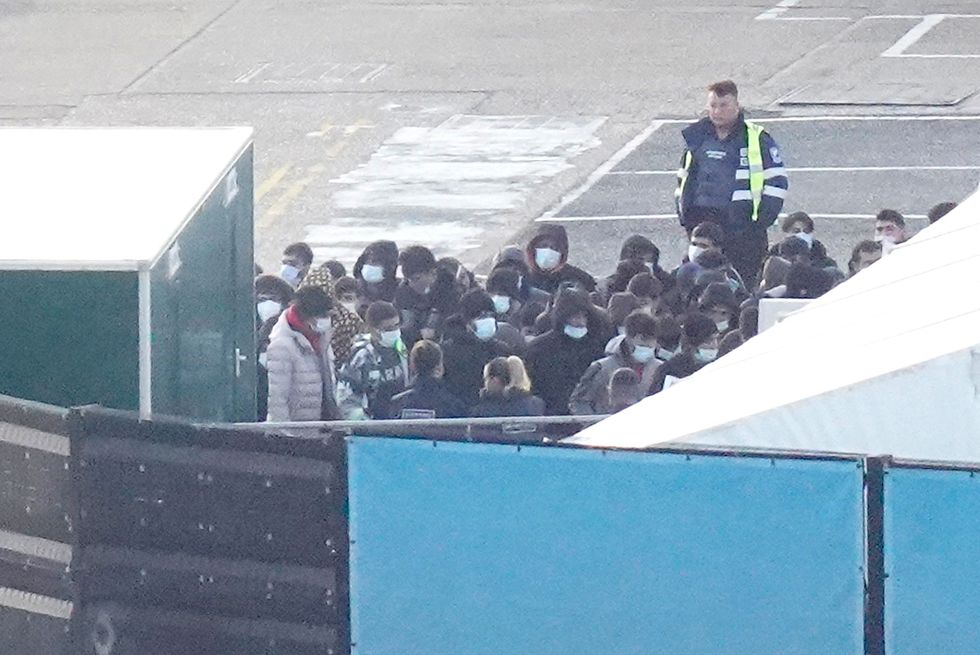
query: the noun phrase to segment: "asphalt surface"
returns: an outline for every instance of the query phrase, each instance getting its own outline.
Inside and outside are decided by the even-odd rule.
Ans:
[[[380,238],[427,244],[479,267],[501,244],[524,241],[540,219],[563,221],[572,236],[572,259],[600,275],[613,266],[621,239],[638,231],[661,243],[666,264],[675,263],[684,245],[672,213],[672,169],[676,168],[683,122],[697,118],[706,82],[730,76],[739,82],[744,106],[758,120],[808,117],[803,121],[773,121],[769,126],[792,170],[787,210],[803,209],[817,216],[818,235],[840,261],[855,241],[870,234],[870,215],[886,205],[919,216],[937,201],[963,198],[980,182],[976,120],[831,120],[843,116],[877,117],[950,116],[964,118],[980,114],[980,2],[883,1],[860,7],[844,0],[805,3],[739,2],[464,0],[293,1],[259,0],[0,0],[0,125],[254,125],[256,132],[256,238],[259,263],[272,268],[283,245],[307,238],[321,259],[338,257],[349,264],[366,242]]]

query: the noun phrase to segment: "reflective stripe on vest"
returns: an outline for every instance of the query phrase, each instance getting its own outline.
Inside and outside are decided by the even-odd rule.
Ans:
[[[681,212],[683,211],[681,204],[684,190],[688,180],[690,170],[693,160],[693,154],[690,150],[686,150],[683,167],[678,172],[678,177],[679,183],[675,193]]]
[[[752,213],[751,217],[753,222],[758,221],[758,213],[764,186],[765,176],[761,142],[764,129],[755,123],[745,121],[748,133],[748,145],[749,187],[752,203]]]

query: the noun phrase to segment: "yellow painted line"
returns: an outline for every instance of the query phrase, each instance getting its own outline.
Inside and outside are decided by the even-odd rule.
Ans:
[[[257,227],[264,229],[268,227],[278,218],[283,215],[292,203],[304,190],[307,186],[321,176],[325,170],[325,166],[320,163],[309,168],[306,176],[298,180],[291,185],[262,216],[257,223]]]
[[[263,182],[256,188],[254,201],[257,205],[264,196],[274,189],[282,180],[292,167],[291,165],[286,165],[276,170]]]

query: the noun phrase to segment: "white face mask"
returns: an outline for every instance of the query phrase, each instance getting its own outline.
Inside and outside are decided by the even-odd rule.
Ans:
[[[486,318],[478,319],[474,320],[474,331],[478,339],[485,341],[491,339],[495,335],[497,327],[496,320],[490,316]]]
[[[715,322],[716,326],[719,332],[720,333],[726,331],[729,327],[730,323],[728,319]]]
[[[389,348],[394,348],[401,338],[401,332],[399,328],[394,330],[380,332],[380,340],[382,345]]]
[[[693,262],[706,250],[702,247],[691,244],[688,249],[688,257],[689,261]]]
[[[654,356],[654,348],[642,345],[635,345],[632,356],[635,361],[639,363],[648,363]]]
[[[353,313],[356,313],[357,304],[356,299],[355,301],[345,302],[340,303],[344,308]]]
[[[287,264],[283,264],[280,270],[280,277],[295,288],[299,284],[300,278],[300,269],[294,266]]]
[[[617,330],[618,335],[623,336],[626,334],[625,327],[623,326],[619,326],[618,325]]]
[[[381,266],[366,264],[361,268],[361,276],[364,281],[368,283],[380,283],[384,278],[384,268]]]
[[[262,322],[265,322],[279,314],[282,310],[282,304],[274,300],[269,299],[258,302],[256,307],[258,316]]]
[[[317,318],[316,321],[314,330],[320,334],[326,334],[331,330],[332,326],[332,321],[330,317],[326,317],[322,318]]]
[[[813,237],[811,233],[800,232],[794,234],[795,237],[803,241],[807,244],[808,248],[812,248]]]
[[[583,338],[587,335],[588,331],[588,327],[580,327],[569,325],[565,325],[564,329],[564,333],[571,338],[575,340],[579,340]]]
[[[551,270],[559,265],[561,258],[561,253],[550,248],[537,248],[535,251],[535,262],[538,267],[543,270]]]
[[[703,363],[707,363],[713,361],[717,358],[718,350],[717,348],[701,348],[696,351],[696,358]]]
[[[666,361],[673,357],[677,354],[677,350],[671,350],[664,348],[656,348],[656,357],[662,361]]]
[[[495,311],[498,315],[506,314],[510,309],[511,300],[509,296],[493,295],[492,300],[494,305]]]
[[[653,262],[644,262],[644,264],[647,269],[651,274],[654,273],[655,268]]]

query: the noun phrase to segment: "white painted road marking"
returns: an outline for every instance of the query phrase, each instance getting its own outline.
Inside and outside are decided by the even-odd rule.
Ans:
[[[755,20],[805,21],[849,21],[853,19],[846,17],[834,16],[828,17],[808,17],[786,16],[784,15],[793,7],[799,4],[800,0],[781,0],[777,5],[755,17]]]
[[[846,167],[790,167],[786,169],[790,173],[798,173],[879,172],[922,171],[963,171],[980,170],[980,164],[974,165],[897,166],[868,166]],[[651,176],[677,176],[677,169],[672,170],[632,170],[612,171],[607,174],[617,176],[628,175]]]
[[[663,125],[665,121],[655,120],[643,130],[623,146],[611,157],[592,173],[587,178],[584,183],[572,191],[569,195],[562,198],[555,207],[544,213],[538,221],[555,215],[587,192],[603,177],[610,172]]]
[[[590,222],[630,220],[665,219],[677,219],[677,213],[660,213],[654,214],[615,215],[601,216],[578,216],[556,217],[540,217],[536,222]],[[813,213],[807,212],[810,217],[816,219],[874,219],[875,214],[820,213]],[[902,214],[907,219],[924,219],[928,217],[923,214]],[[784,217],[789,214],[783,213],[779,217]]]
[[[962,14],[930,14],[921,17],[921,21],[907,32],[896,42],[882,53],[880,57],[893,58],[936,58],[963,59],[980,58],[980,53],[970,54],[909,54],[905,52],[938,25],[946,19],[980,18],[980,15]]]

